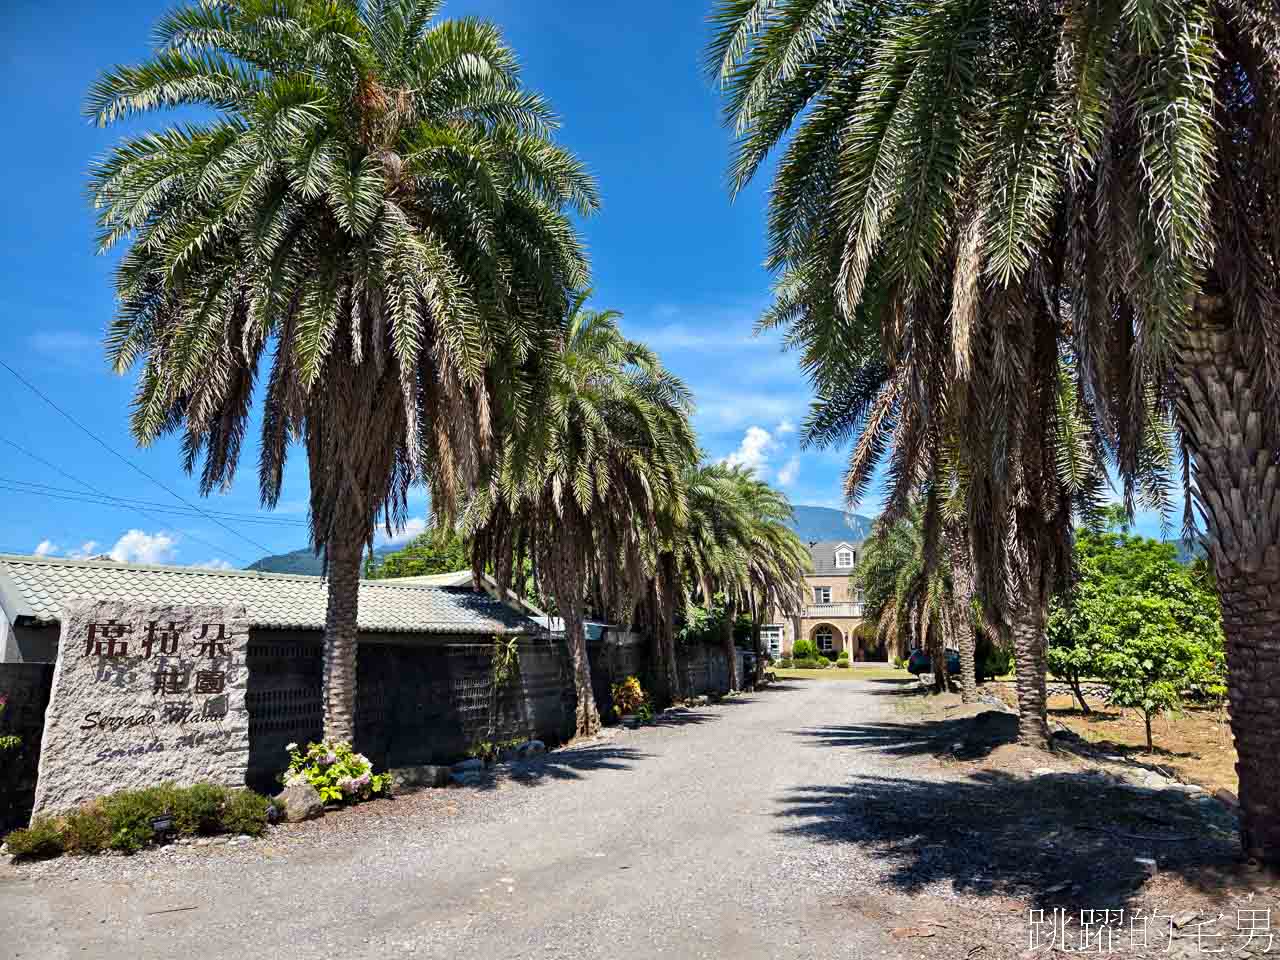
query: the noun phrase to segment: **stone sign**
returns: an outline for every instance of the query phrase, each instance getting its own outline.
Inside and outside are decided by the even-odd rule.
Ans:
[[[183,606],[87,602],[72,604],[63,611],[61,636],[43,734],[33,815],[67,810],[115,790],[150,786],[169,781],[182,785],[204,782],[243,787],[249,756],[248,712],[246,707],[248,623],[243,605]]]

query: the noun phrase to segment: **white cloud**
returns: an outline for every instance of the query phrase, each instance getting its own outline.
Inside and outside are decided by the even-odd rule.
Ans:
[[[47,539],[40,542],[36,547],[33,554],[40,557],[53,556],[58,554],[63,550],[57,544]]]
[[[726,347],[749,347],[759,345],[764,346],[767,342],[751,337],[750,326],[736,325],[732,328],[727,325],[716,328],[695,328],[682,323],[670,323],[655,329],[640,331],[639,335],[647,345],[658,351],[671,350],[701,351],[722,349]]]
[[[172,559],[176,552],[175,548],[176,540],[170,534],[163,532],[149,534],[141,530],[132,529],[120,537],[109,553],[110,559],[123,563],[161,564]],[[91,544],[85,544],[86,549]]]
[[[405,544],[426,531],[427,523],[424,518],[416,517],[408,520],[403,527],[398,530],[389,538],[386,534],[385,529],[381,529],[378,533],[375,542],[380,546],[399,546]]]
[[[800,460],[799,456],[792,456],[786,463],[777,473],[777,481],[780,486],[788,486],[794,483],[799,474]]]
[[[71,550],[68,555],[71,559],[85,559],[93,555],[99,546],[98,542],[93,540],[83,542],[80,547]]]
[[[788,418],[783,418],[778,424],[775,429],[776,435],[783,435],[796,432],[796,428],[795,423]]]
[[[236,568],[231,563],[223,559],[217,558],[191,565],[196,568],[210,570],[231,570]]]
[[[729,466],[742,466],[755,473],[761,473],[767,465],[769,454],[778,446],[769,431],[757,425],[752,425],[746,431],[738,448],[725,457],[722,462]]]

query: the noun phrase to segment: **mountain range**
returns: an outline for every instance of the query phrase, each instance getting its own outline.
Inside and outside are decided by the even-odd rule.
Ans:
[[[870,533],[874,519],[860,515],[826,507],[801,505],[794,508],[795,517],[792,527],[804,542],[847,539],[854,540],[865,539]],[[324,563],[308,547],[287,553],[265,556],[245,568],[253,571],[306,575],[321,575]],[[396,551],[399,546],[384,546],[375,549],[375,556],[381,556]]]

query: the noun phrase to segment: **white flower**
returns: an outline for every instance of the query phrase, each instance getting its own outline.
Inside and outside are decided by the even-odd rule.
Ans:
[[[296,742],[292,742],[287,744],[285,749],[290,752],[294,752],[298,749],[298,745]]]

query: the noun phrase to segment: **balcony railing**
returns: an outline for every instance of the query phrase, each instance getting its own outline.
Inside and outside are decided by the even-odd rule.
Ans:
[[[836,602],[820,604],[810,604],[806,606],[804,617],[809,618],[860,618],[864,616],[864,604],[860,602]]]

